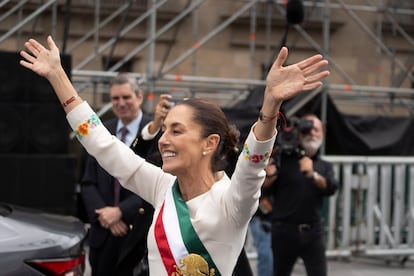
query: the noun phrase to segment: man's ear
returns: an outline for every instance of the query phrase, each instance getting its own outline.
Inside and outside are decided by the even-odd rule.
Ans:
[[[142,91],[143,90],[139,90],[136,94],[138,100],[142,102],[140,103],[142,103],[144,99],[144,95]]]

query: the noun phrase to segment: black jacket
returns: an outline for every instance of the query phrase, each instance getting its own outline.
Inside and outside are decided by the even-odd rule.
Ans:
[[[110,175],[99,165],[94,157],[88,155],[85,166],[84,174],[81,181],[81,194],[89,222],[91,226],[89,234],[89,246],[92,248],[99,248],[104,245],[108,235],[111,235],[110,231],[100,226],[95,210],[107,206],[113,205],[114,193],[114,178]],[[152,221],[153,211],[153,207],[137,195],[128,190],[121,187],[120,194],[119,206],[122,211],[122,219],[131,229],[126,237],[127,241],[121,252],[113,252],[113,258],[118,258],[118,264],[130,263],[130,265],[136,265],[137,261],[142,258],[146,252],[146,239],[149,227]],[[152,118],[144,114],[137,135],[138,142],[133,149],[139,155],[145,158],[151,154],[156,148],[156,140],[146,141],[142,139],[140,134],[142,129]],[[104,123],[111,133],[115,134],[118,119],[115,118]]]

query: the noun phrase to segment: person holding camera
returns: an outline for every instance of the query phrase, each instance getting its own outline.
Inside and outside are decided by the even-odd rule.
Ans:
[[[275,159],[279,159],[274,166],[277,171],[276,180],[272,183],[273,191],[272,230],[272,247],[274,262],[274,276],[290,276],[298,258],[302,259],[308,276],[322,276],[327,275],[327,267],[325,250],[324,227],[321,212],[322,205],[325,197],[333,195],[338,190],[338,182],[334,176],[333,165],[320,158],[319,151],[324,139],[324,129],[321,120],[313,114],[304,115],[298,124],[298,150],[284,150],[284,143],[277,143]],[[283,136],[283,131],[278,134]],[[309,126],[302,128],[299,126]]]

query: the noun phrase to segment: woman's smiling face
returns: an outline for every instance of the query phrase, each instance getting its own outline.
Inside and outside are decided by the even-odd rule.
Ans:
[[[164,121],[162,129],[163,133],[159,140],[158,145],[163,161],[163,170],[177,176],[183,175],[193,170],[198,170],[201,163],[200,162],[203,157],[203,150],[205,143],[205,138],[201,137],[202,127],[193,121],[193,109],[187,105],[178,105],[169,111]]]

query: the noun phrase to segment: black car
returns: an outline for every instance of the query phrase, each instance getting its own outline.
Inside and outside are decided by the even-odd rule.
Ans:
[[[85,261],[84,242],[87,231],[82,221],[72,216],[53,214],[40,211],[11,204],[0,202],[0,275],[17,276],[43,275],[50,276],[54,275],[65,276],[80,276],[84,274],[85,266]]]

